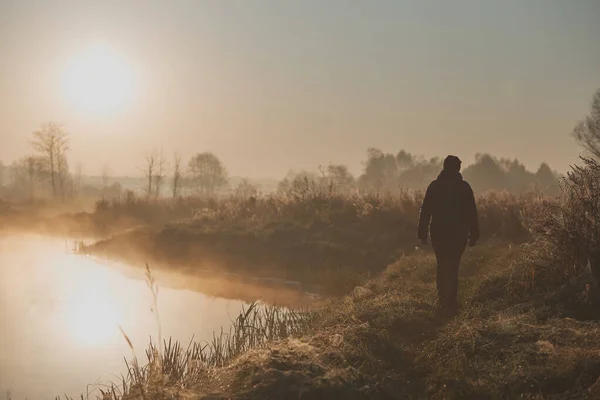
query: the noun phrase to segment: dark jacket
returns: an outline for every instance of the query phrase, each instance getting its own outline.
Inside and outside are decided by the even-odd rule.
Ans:
[[[479,237],[478,215],[474,195],[472,189],[468,183],[462,179],[462,175],[457,171],[443,170],[435,181],[428,186],[420,211],[418,230],[418,237],[426,240],[430,229],[431,235],[442,239],[446,237],[458,239],[462,238],[477,241]]]

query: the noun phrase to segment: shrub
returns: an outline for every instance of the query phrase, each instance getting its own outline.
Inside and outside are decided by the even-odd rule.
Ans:
[[[577,274],[589,264],[596,282],[600,280],[600,163],[596,159],[582,158],[583,166],[574,166],[563,181],[563,197],[560,202],[547,203],[536,217],[532,226],[538,242],[543,241],[549,244],[548,248],[554,257],[556,265],[562,275],[570,275]]]

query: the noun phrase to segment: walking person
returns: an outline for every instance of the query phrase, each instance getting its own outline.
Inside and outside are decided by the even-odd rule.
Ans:
[[[423,244],[427,244],[429,234],[437,261],[437,276],[436,280],[439,303],[442,308],[455,310],[457,305],[456,301],[458,289],[458,271],[461,258],[467,245],[474,246],[479,239],[479,230],[477,208],[472,188],[463,178],[460,172],[461,166],[461,161],[457,156],[450,155],[444,160],[443,169],[437,178],[428,187],[420,211],[418,227],[418,237]]]

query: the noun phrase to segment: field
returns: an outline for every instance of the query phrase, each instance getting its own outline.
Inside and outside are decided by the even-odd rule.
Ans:
[[[437,399],[490,398],[597,398],[600,394],[600,336],[597,270],[595,262],[597,230],[592,212],[598,198],[593,169],[588,169],[566,181],[561,199],[536,195],[516,196],[505,193],[487,193],[477,198],[483,240],[465,253],[460,270],[460,308],[455,315],[439,311],[435,293],[435,259],[430,248],[416,246],[416,223],[422,192],[406,192],[400,195],[348,194],[314,191],[299,197],[280,195],[204,199],[195,197],[160,201],[132,198],[100,203],[90,213],[60,214],[35,227],[61,234],[83,232],[99,240],[80,246],[83,252],[124,259],[154,268],[174,268],[187,274],[230,274],[297,280],[322,296],[307,308],[282,308],[254,305],[238,317],[232,331],[216,333],[212,344],[150,343],[146,361],[130,360],[130,375],[106,393],[106,398],[143,399],[182,398],[227,399],[300,398],[304,399],[431,398]]]

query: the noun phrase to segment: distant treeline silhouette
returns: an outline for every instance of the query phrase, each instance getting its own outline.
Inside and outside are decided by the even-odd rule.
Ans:
[[[161,186],[170,180],[171,186],[170,195],[175,198],[190,194],[213,195],[219,193],[255,195],[272,191],[270,183],[266,186],[253,179],[230,179],[225,166],[217,156],[210,152],[197,153],[185,164],[179,155],[175,154],[172,163],[168,163],[161,152],[154,151],[146,155],[142,178],[109,178],[107,165],[103,168],[101,177],[83,177],[81,164],[71,171],[68,160],[69,136],[61,124],[49,122],[33,133],[33,153],[17,160],[7,167],[0,159],[0,197],[5,198],[33,200],[39,198],[68,200],[79,197],[94,197],[111,198],[134,194],[135,186],[149,197],[161,197]],[[347,193],[363,191],[394,194],[409,189],[424,190],[431,181],[435,179],[442,168],[442,157],[426,158],[402,150],[397,153],[387,153],[375,148],[369,148],[361,176],[355,178],[345,165],[330,165],[319,168],[319,172],[291,172],[275,185],[278,191],[286,193],[306,193],[314,190]],[[517,159],[497,158],[489,154],[476,154],[474,163],[463,168],[463,176],[478,194],[490,191],[505,191],[515,194],[534,192],[555,196],[561,195],[560,176],[543,162],[535,172],[529,170]],[[600,89],[593,96],[589,113],[574,128],[572,135],[587,153],[587,162],[600,159]]]
[[[427,159],[402,150],[395,154],[385,153],[378,149],[370,148],[367,152],[367,157],[362,174],[356,179],[344,165],[331,165],[320,168],[320,173],[301,172],[288,174],[281,182],[279,187],[280,191],[298,190],[307,185],[322,185],[339,192],[356,191],[365,191],[385,193],[398,193],[403,190],[424,190],[430,182],[436,178],[442,168],[442,158],[438,157]],[[534,172],[529,171],[520,161],[494,157],[488,154],[476,154],[474,163],[463,168],[463,175],[477,193],[483,193],[489,191],[505,191],[516,194],[536,192],[554,196],[560,194],[559,174],[553,171],[545,162]]]
[[[302,192],[318,186],[320,190],[334,191],[338,193],[373,192],[397,194],[404,190],[424,190],[430,182],[436,178],[442,168],[442,157],[426,158],[402,150],[395,154],[387,153],[371,147],[367,152],[367,158],[361,175],[355,178],[345,165],[333,164],[319,168],[318,172],[290,172],[278,184],[278,192]],[[516,194],[531,192],[537,192],[553,196],[560,195],[559,175],[543,162],[535,173],[528,170],[520,161],[494,157],[488,154],[476,154],[474,163],[463,167],[463,177],[471,183],[475,192],[480,194],[489,191],[505,191]],[[7,167],[0,162],[0,196],[14,198],[53,197],[50,175],[33,157],[26,157]],[[133,187],[136,180],[140,192],[158,189],[158,180],[151,178],[149,182],[154,182],[154,188],[145,188],[148,177],[124,178],[128,182],[120,182],[119,177],[113,176],[109,185],[105,176],[96,180],[83,177],[86,184],[80,184],[82,178],[79,173],[65,175],[73,190],[83,196],[113,198],[123,194],[123,187]],[[178,179],[169,179],[171,185],[178,184],[180,188],[175,187],[165,195],[181,195],[206,192],[193,190],[191,183],[198,181],[198,171],[202,171],[209,183],[215,181],[212,176],[213,169],[181,168],[175,171],[164,171],[160,175],[173,175]],[[266,187],[262,187],[251,179],[231,180],[227,186],[228,178],[223,166],[217,175],[221,193],[235,194],[241,191],[247,192],[249,186],[254,193],[271,191]],[[211,155],[219,166],[223,165],[212,153],[205,153]],[[213,184],[209,193],[214,193]]]

